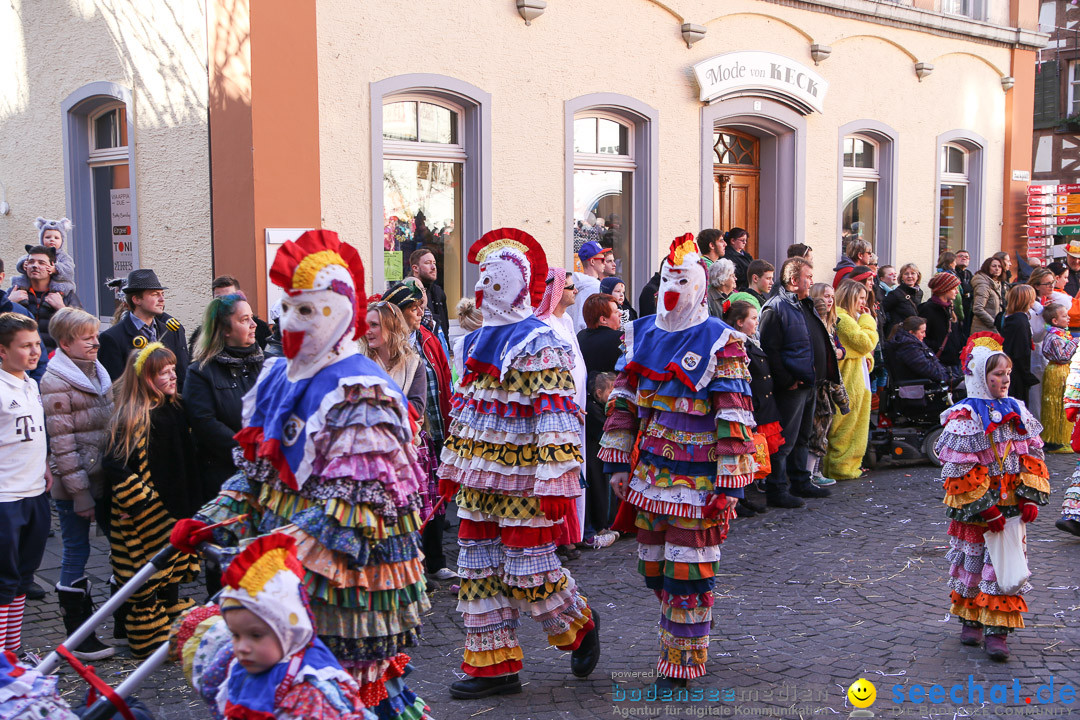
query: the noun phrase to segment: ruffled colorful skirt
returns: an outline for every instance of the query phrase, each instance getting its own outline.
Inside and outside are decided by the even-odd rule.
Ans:
[[[581,494],[581,426],[573,398],[572,357],[551,329],[546,326],[531,331],[517,347],[518,354],[504,371],[467,358],[459,392],[452,400],[451,424],[438,471],[444,493],[454,492],[460,520],[458,570],[461,578],[457,608],[462,613],[466,634],[462,671],[473,677],[494,677],[517,673],[523,668],[523,652],[516,635],[522,613],[539,622],[550,644],[562,650],[575,650],[594,625],[591,611],[574,578],[562,566],[556,554],[557,542],[577,524],[575,498]]]
[[[1051,363],[1047,367],[1044,373],[1042,387],[1041,418],[1044,428],[1042,435],[1044,442],[1048,444],[1058,444],[1066,446],[1066,451],[1071,450],[1070,445],[1074,425],[1065,418],[1064,399],[1066,379],[1069,373],[1069,366],[1065,364]]]
[[[1071,484],[1065,490],[1062,506],[1062,515],[1064,519],[1080,521],[1080,465],[1070,478]]]
[[[989,631],[1005,632],[1024,627],[1022,613],[1029,610],[1022,595],[1031,590],[1031,585],[1026,583],[1015,595],[1005,595],[998,586],[989,551],[984,544],[985,525],[952,520],[948,529],[951,546],[945,558],[950,562],[950,576],[949,583],[951,604],[950,613],[969,623],[981,625]]]

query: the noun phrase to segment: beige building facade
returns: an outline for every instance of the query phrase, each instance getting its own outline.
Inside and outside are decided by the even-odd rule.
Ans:
[[[120,13],[92,0],[15,2],[0,25],[17,78],[0,81],[0,174],[12,212],[0,217],[0,253],[11,264],[39,214],[76,216],[74,246],[82,290],[125,261],[103,239],[105,206],[92,168],[127,157],[133,170],[131,263],[155,269],[171,289],[170,310],[192,323],[215,273],[235,274],[265,312],[274,297],[265,272],[277,244],[308,227],[330,227],[361,249],[372,293],[408,271],[410,253],[421,246],[435,251],[450,302],[471,293],[473,270],[463,259],[471,242],[491,227],[516,226],[538,237],[552,264],[573,267],[576,247],[590,238],[613,243],[630,294],[635,299],[673,237],[711,227],[749,229],[751,253],[776,263],[794,242],[814,247],[818,279],[828,279],[845,238],[867,238],[885,263],[917,262],[927,276],[942,249],[967,248],[976,259],[1020,244],[1024,174],[1030,170],[1034,50],[1041,45],[1035,0],[620,0],[383,1],[378,3],[225,0],[131,3]],[[127,143],[104,155],[78,152],[103,110],[126,108]],[[83,35],[86,54],[35,52],[34,37],[60,32],[68,49]],[[114,170],[108,200],[122,213],[122,172]]]

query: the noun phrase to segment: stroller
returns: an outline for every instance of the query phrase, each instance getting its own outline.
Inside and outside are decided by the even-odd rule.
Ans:
[[[940,415],[953,404],[952,394],[954,383],[941,383],[928,380],[895,381],[896,374],[890,369],[890,381],[883,392],[877,417],[871,419],[870,435],[865,461],[869,468],[918,464],[928,461],[939,467],[943,464],[936,454],[935,445],[942,432]]]
[[[84,667],[67,649],[77,647],[99,624],[107,619],[133,594],[163,568],[167,567],[171,559],[181,551],[168,544],[152,558],[151,562],[139,571],[106,602],[79,628],[58,647],[33,668],[33,677],[46,677],[66,661],[90,686],[90,708],[78,710],[77,716],[85,720],[107,720],[117,714],[127,720],[140,720],[150,716],[143,706],[133,710],[136,703],[129,707],[128,700],[134,691],[168,659],[169,650],[168,643],[164,643],[152,654],[115,689],[109,686],[94,673],[93,668]],[[209,571],[218,571],[229,554],[235,553],[235,549],[223,549],[209,543],[199,545],[200,554],[207,563]]]

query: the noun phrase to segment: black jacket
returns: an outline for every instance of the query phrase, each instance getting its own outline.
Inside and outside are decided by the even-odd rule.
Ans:
[[[242,428],[242,411],[243,397],[255,384],[264,361],[263,353],[255,344],[254,351],[244,356],[241,352],[226,350],[202,366],[197,361],[189,365],[185,384],[184,405],[194,436],[196,448],[209,466],[202,482],[201,498],[204,503],[217,494],[222,483],[236,472],[231,452],[237,444],[232,437]]]
[[[779,422],[780,418],[774,391],[774,384],[768,358],[762,349],[755,343],[751,341],[744,344],[749,361],[749,368],[751,375],[751,387],[754,406],[754,420],[759,427],[772,422]]]
[[[11,300],[8,293],[0,289],[0,313],[11,312],[31,317],[33,317],[26,307]]]
[[[57,345],[49,333],[49,321],[58,310],[45,302],[45,298],[51,290],[39,295],[31,289],[26,291],[28,296],[24,304],[25,308],[38,324],[38,331],[41,339],[43,359],[57,349]],[[83,308],[81,302],[73,290],[62,294],[64,307]]]
[[[657,302],[657,297],[661,279],[661,275],[658,270],[652,277],[639,294],[638,306],[639,310],[639,315],[643,317],[656,314]]]
[[[127,313],[118,323],[100,334],[100,348],[98,358],[115,382],[122,374],[130,353],[143,343],[145,336],[138,332],[131,318],[131,314]],[[183,326],[177,320],[172,324],[178,329],[172,330],[166,325],[171,320],[176,320],[167,314],[163,314],[154,320],[156,331],[156,338],[175,354],[178,391],[182,390],[189,359],[188,347]]]
[[[736,288],[743,289],[747,287],[748,283],[747,271],[750,264],[754,259],[752,255],[746,251],[737,251],[730,243],[726,247],[724,258],[729,260],[735,265]]]
[[[199,495],[199,486],[202,466],[195,448],[188,421],[183,408],[176,402],[169,402],[150,412],[151,421],[146,449],[147,467],[151,482],[169,516],[174,519],[190,518],[202,505]],[[139,474],[137,453],[123,461],[116,459],[111,452],[105,456],[104,466],[107,479],[111,487],[124,482],[131,474]]]
[[[900,329],[892,340],[888,341],[885,346],[886,363],[896,382],[901,383],[909,381],[930,380],[937,382],[947,382],[949,373],[927,345],[906,330]]]
[[[447,302],[447,297],[444,290],[439,283],[434,281],[430,283],[423,283],[427,294],[428,307],[433,317],[437,323],[442,329],[445,337],[450,339],[450,332]]]
[[[886,314],[885,327],[886,335],[890,332],[892,327],[902,322],[907,318],[917,315],[919,305],[922,301],[922,290],[918,287],[909,287],[901,283],[898,287],[887,294],[882,303],[882,309]]]
[[[832,344],[824,324],[817,315],[809,298],[801,300],[793,293],[782,286],[777,294],[768,300],[761,313],[761,320],[758,332],[762,350],[766,353],[777,392],[784,392],[797,382],[812,387],[817,379],[817,373],[814,366],[814,356],[809,331],[820,332],[826,339],[826,346],[831,348]],[[839,383],[839,373],[834,353],[826,352],[826,379]],[[817,320],[816,328],[808,328],[805,316],[801,308],[804,303]]]
[[[1068,271],[1068,280],[1063,291],[1074,298],[1080,290],[1080,270],[1072,270],[1071,267]]]
[[[1018,312],[1004,317],[1003,326],[1003,350],[1013,361],[1009,391],[1009,396],[1027,402],[1029,389],[1040,383],[1040,379],[1032,373],[1030,367],[1032,349],[1032,337],[1029,317],[1026,312]]]
[[[927,320],[925,344],[940,361],[943,366],[956,366],[960,364],[959,355],[965,341],[965,334],[960,323],[952,321],[952,309],[936,303],[931,299],[920,304],[918,310],[919,316]]]
[[[579,332],[577,338],[587,372],[591,374],[599,372],[615,372],[615,365],[622,354],[622,335],[620,331],[605,327],[598,327],[593,329],[586,329]]]

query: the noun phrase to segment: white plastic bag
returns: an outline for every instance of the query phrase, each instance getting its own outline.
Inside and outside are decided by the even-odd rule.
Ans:
[[[984,538],[995,572],[998,586],[1004,595],[1015,595],[1028,580],[1031,574],[1028,567],[1026,555],[1026,524],[1018,517],[1013,517],[1006,520],[1005,528],[1000,532],[986,532]]]

